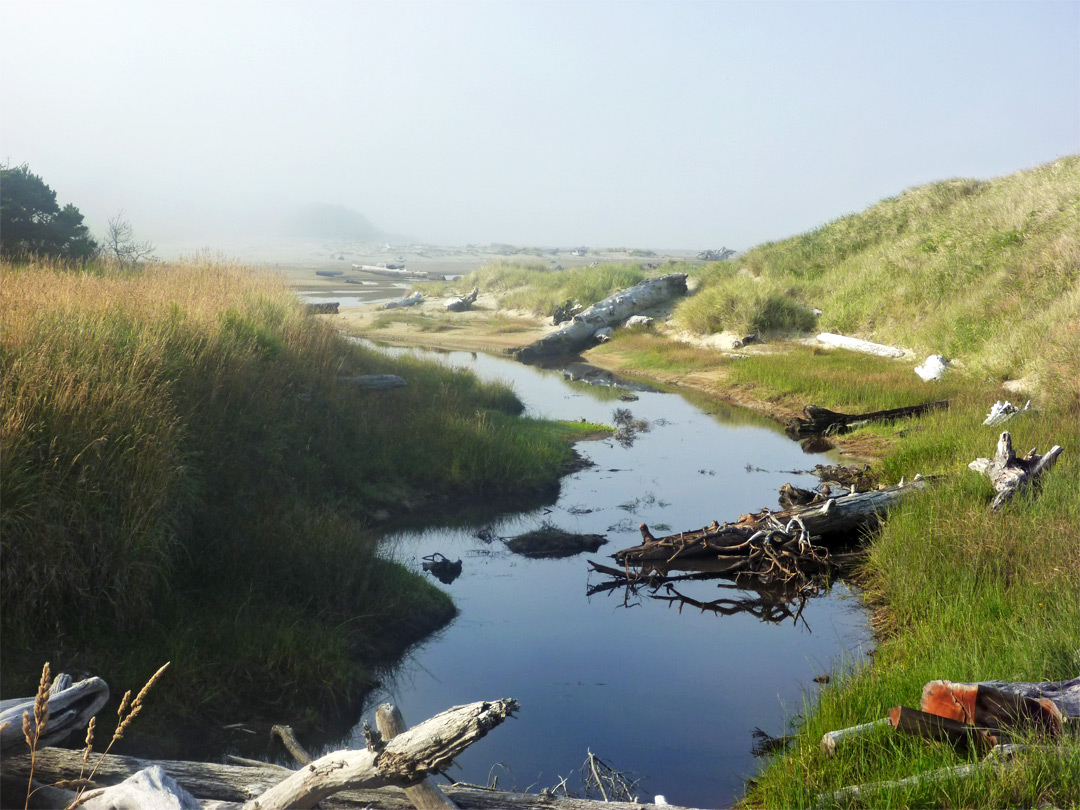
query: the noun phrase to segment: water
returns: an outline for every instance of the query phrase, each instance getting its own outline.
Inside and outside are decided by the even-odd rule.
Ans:
[[[809,488],[817,479],[790,471],[811,468],[821,457],[807,456],[771,424],[748,413],[710,405],[711,414],[676,395],[639,390],[636,401],[620,401],[621,390],[564,382],[563,375],[492,357],[465,353],[422,354],[512,384],[532,416],[611,423],[615,408],[625,408],[649,426],[628,447],[613,439],[577,445],[595,465],[564,479],[556,506],[501,518],[488,526],[495,535],[510,538],[548,522],[568,531],[605,534],[610,542],[598,552],[559,560],[532,560],[511,554],[499,540],[487,542],[474,535],[480,527],[406,533],[395,538],[396,557],[419,571],[422,557],[437,552],[464,562],[461,576],[446,587],[461,613],[447,629],[415,649],[372,701],[365,717],[374,726],[373,707],[393,701],[412,725],[453,705],[488,699],[516,697],[522,712],[463,753],[451,775],[456,780],[486,785],[495,776],[500,788],[538,791],[568,777],[567,788],[579,791],[578,773],[589,751],[641,781],[636,790],[644,802],[661,793],[673,804],[700,807],[729,807],[760,764],[751,754],[751,731],[758,726],[778,736],[820,688],[812,679],[846,662],[861,663],[870,645],[870,631],[859,600],[842,584],[805,604],[800,616],[769,622],[743,611],[728,615],[616,590],[588,597],[587,588],[604,580],[588,571],[587,558],[611,565],[614,551],[640,543],[639,522],[648,523],[657,535],[698,527],[776,503],[777,487],[786,482]],[[723,580],[678,583],[677,592],[699,602],[756,598]],[[346,745],[364,745],[359,723]]]

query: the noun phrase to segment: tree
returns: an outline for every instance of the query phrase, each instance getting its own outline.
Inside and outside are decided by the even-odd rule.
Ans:
[[[0,166],[0,254],[5,258],[53,257],[68,260],[86,260],[96,256],[98,246],[83,223],[83,216],[73,204],[67,204],[61,209],[56,200],[56,194],[39,176],[34,174],[24,164],[15,168],[6,165]]]
[[[121,264],[134,264],[145,259],[152,259],[156,247],[151,241],[136,241],[134,235],[134,229],[121,210],[114,216],[109,219],[103,247],[105,254]]]

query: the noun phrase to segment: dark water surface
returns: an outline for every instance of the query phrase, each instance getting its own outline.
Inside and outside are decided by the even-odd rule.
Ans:
[[[870,631],[859,599],[841,584],[807,602],[798,620],[765,621],[747,612],[726,615],[617,590],[587,597],[588,586],[602,581],[586,564],[587,558],[612,565],[611,553],[640,542],[639,523],[648,523],[657,535],[695,528],[767,506],[776,510],[776,489],[785,482],[809,488],[817,482],[813,475],[792,473],[826,459],[807,455],[770,423],[745,412],[709,405],[710,413],[673,394],[635,391],[636,401],[619,401],[620,390],[564,381],[563,374],[480,354],[417,352],[511,384],[534,416],[612,424],[615,408],[625,408],[649,426],[627,447],[615,439],[580,443],[577,450],[595,465],[563,479],[559,500],[553,507],[505,517],[487,525],[496,536],[511,537],[539,527],[546,521],[568,531],[604,534],[610,542],[597,552],[558,560],[532,560],[510,553],[500,540],[486,541],[475,535],[484,526],[406,533],[393,539],[396,557],[419,571],[422,557],[437,552],[464,563],[461,576],[445,587],[461,614],[445,631],[416,648],[372,701],[364,718],[374,726],[374,706],[393,701],[411,725],[454,705],[513,696],[522,711],[465,752],[451,777],[484,785],[497,776],[499,788],[539,791],[569,777],[567,789],[579,790],[578,773],[589,752],[638,779],[642,802],[662,793],[673,804],[710,808],[730,806],[760,764],[751,754],[751,731],[758,726],[778,736],[820,688],[812,679],[845,662],[861,663],[870,647]],[[724,580],[678,583],[678,592],[700,602],[756,597]],[[346,745],[364,745],[359,723]]]

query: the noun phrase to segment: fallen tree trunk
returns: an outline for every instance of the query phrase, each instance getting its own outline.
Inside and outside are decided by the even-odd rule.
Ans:
[[[927,486],[922,478],[877,490],[827,499],[820,503],[796,507],[775,513],[768,510],[744,516],[736,523],[714,524],[701,529],[658,538],[653,537],[647,526],[642,524],[643,544],[615,552],[615,559],[622,564],[646,562],[671,562],[702,558],[718,559],[747,553],[746,545],[756,533],[788,530],[794,523],[808,535],[817,538],[850,537],[861,529],[876,525],[884,513],[907,495]]]
[[[55,678],[51,686],[48,699],[48,723],[43,725],[43,734],[38,744],[48,746],[62,741],[74,732],[84,733],[90,719],[104,707],[109,697],[109,688],[101,678],[94,677],[74,683],[69,675],[62,673]],[[35,696],[24,698],[16,698],[0,702],[0,750],[6,751],[13,747],[26,745],[22,728],[23,712],[29,712],[31,726],[33,730]]]
[[[406,795],[416,810],[459,810],[458,806],[430,779],[425,778],[415,785],[405,788]],[[397,707],[391,704],[382,704],[376,711],[376,725],[384,741],[390,740],[407,730],[404,719]]]
[[[242,810],[243,802],[282,780],[283,768],[270,765],[253,767],[177,761],[150,761],[110,754],[94,776],[97,783],[120,782],[144,769],[159,765],[190,793],[198,797],[202,807],[208,810]],[[462,810],[647,810],[657,805],[623,802],[603,802],[542,794],[513,793],[469,785],[456,784],[445,786],[444,791]],[[378,789],[355,789],[340,792],[322,801],[320,805],[328,810],[415,810],[402,788],[385,787]],[[82,751],[52,748],[39,749],[35,770],[35,787],[42,782],[53,782],[76,777],[82,765]],[[28,752],[3,759],[3,779],[12,796],[24,797],[31,759]],[[30,807],[65,808],[75,796],[75,792],[44,786],[34,794]],[[668,806],[668,810],[693,810],[689,808]]]
[[[791,417],[786,426],[786,431],[789,435],[800,437],[823,434],[834,435],[865,423],[893,420],[921,415],[932,410],[948,407],[950,401],[944,400],[924,404],[852,415],[833,411],[814,405],[809,405],[804,408],[804,417]]]
[[[514,357],[523,362],[531,362],[546,358],[575,354],[588,347],[596,332],[601,328],[617,326],[631,316],[686,292],[686,274],[677,273],[647,279],[634,286],[606,298],[578,314],[558,330],[517,351]]]
[[[1034,448],[1024,457],[1018,459],[1012,447],[1011,434],[1005,430],[1000,435],[994,459],[980,458],[968,464],[970,469],[985,474],[991,481],[997,493],[991,504],[991,510],[998,510],[1029,484],[1034,482],[1045,472],[1051,468],[1063,450],[1061,446],[1055,445],[1044,455],[1039,456]]]
[[[821,333],[816,337],[820,342],[840,348],[886,357],[898,358],[904,356],[904,351],[898,348],[832,333]]]

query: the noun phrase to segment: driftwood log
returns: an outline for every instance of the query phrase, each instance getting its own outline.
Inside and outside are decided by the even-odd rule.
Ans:
[[[918,416],[930,411],[948,407],[949,401],[944,400],[923,404],[854,415],[837,412],[814,405],[804,407],[804,417],[793,417],[787,422],[786,431],[791,436],[800,437],[818,435],[835,435],[866,423],[885,421]]]
[[[405,308],[422,304],[424,300],[422,293],[418,290],[408,296],[398,299],[392,300],[383,304],[382,308],[386,309]]]
[[[425,778],[415,785],[405,788],[405,793],[416,810],[459,810],[458,806],[445,794],[441,788],[429,779]],[[376,711],[376,726],[383,740],[389,741],[406,730],[405,722],[398,708],[391,704],[381,704]]]
[[[629,317],[687,292],[686,274],[676,273],[645,280],[634,286],[606,298],[574,316],[570,321],[555,331],[516,352],[515,358],[523,362],[531,362],[547,358],[575,354],[588,347],[599,329],[619,325]]]
[[[756,514],[745,515],[736,523],[714,523],[701,529],[658,538],[653,536],[646,525],[642,524],[643,544],[616,552],[615,559],[622,564],[649,562],[669,563],[701,558],[721,559],[732,556],[741,556],[747,549],[746,545],[756,534],[784,531],[790,534],[797,528],[804,531],[807,536],[818,538],[851,537],[862,529],[876,525],[884,513],[906,496],[925,487],[926,481],[918,477],[912,481],[872,491],[830,498],[820,503],[801,506],[778,512],[766,510]]]
[[[1034,448],[1022,458],[1018,458],[1013,449],[1011,435],[1007,430],[1000,434],[994,459],[980,458],[968,464],[970,469],[986,475],[992,483],[997,493],[991,504],[991,509],[998,510],[1012,499],[1017,493],[1036,480],[1045,472],[1051,468],[1063,450],[1061,446],[1055,445],[1044,455],[1039,456]]]
[[[475,288],[466,296],[450,298],[444,304],[446,310],[452,312],[461,312],[470,309],[476,301],[479,295],[479,288]]]
[[[89,720],[103,708],[109,697],[109,688],[101,678],[94,677],[76,682],[68,674],[59,674],[53,681],[49,693],[48,704],[49,718],[40,741],[41,745],[49,746],[62,741],[73,733],[84,734]],[[0,701],[0,751],[6,752],[10,749],[26,745],[21,725],[24,712],[29,712],[31,730],[33,726],[35,696]]]
[[[159,766],[174,778],[179,785],[198,798],[203,810],[241,810],[245,801],[278,783],[289,771],[278,766],[268,765],[251,767],[178,761],[151,761],[109,754],[95,776],[95,781],[104,784],[119,782],[145,769]],[[603,803],[589,800],[543,794],[513,793],[461,784],[445,786],[444,791],[462,810],[647,810],[657,805],[620,802]],[[31,807],[65,808],[75,796],[73,792],[42,785],[77,776],[82,765],[82,751],[44,747],[39,750],[35,770],[35,792]],[[401,788],[385,787],[378,789],[355,789],[340,792],[322,801],[321,806],[327,810],[413,810],[413,805]],[[21,753],[3,760],[3,778],[12,795],[19,797],[18,806],[22,806],[30,764],[29,753]],[[667,810],[692,810],[669,806]]]
[[[821,333],[816,337],[820,342],[837,347],[878,356],[897,358],[905,356],[903,350],[897,348],[832,333]]]

